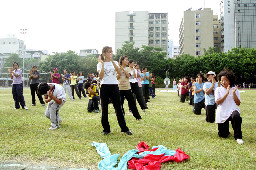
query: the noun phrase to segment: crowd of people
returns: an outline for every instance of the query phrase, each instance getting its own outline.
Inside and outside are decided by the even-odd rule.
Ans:
[[[239,144],[243,144],[241,127],[242,121],[239,108],[240,102],[240,93],[237,86],[235,84],[235,76],[233,72],[227,69],[225,69],[217,75],[218,83],[216,80],[216,75],[214,71],[209,71],[206,75],[206,82],[204,79],[204,75],[200,73],[196,77],[191,77],[189,82],[188,76],[180,79],[178,85],[174,78],[173,85],[175,89],[177,86],[178,95],[180,98],[180,102],[185,103],[186,100],[189,104],[193,106],[193,113],[197,115],[201,115],[201,110],[205,108],[206,116],[206,122],[218,124],[218,133],[219,137],[227,138],[230,134],[229,129],[229,121],[231,121],[232,127],[234,131],[234,137]]]
[[[43,107],[47,102],[47,107],[44,115],[51,120],[51,125],[50,130],[58,129],[62,120],[59,114],[60,109],[66,102],[66,93],[69,95],[70,101],[74,101],[75,98],[74,91],[79,99],[88,95],[89,99],[87,111],[98,113],[101,105],[101,121],[103,129],[103,134],[106,135],[111,133],[110,125],[108,119],[108,105],[112,102],[117,118],[118,122],[122,132],[128,135],[133,135],[127,126],[125,121],[124,100],[128,101],[128,109],[139,122],[142,118],[137,107],[136,100],[142,110],[148,109],[147,103],[150,102],[150,96],[155,99],[155,76],[145,68],[140,69],[138,64],[133,61],[128,59],[128,56],[122,56],[118,62],[113,60],[113,52],[111,47],[106,46],[102,49],[102,53],[99,57],[97,67],[97,74],[88,74],[86,79],[81,71],[77,76],[73,70],[69,75],[68,70],[63,70],[63,74],[59,74],[56,67],[51,74],[52,83],[39,83],[40,74],[35,66],[31,69],[29,80],[31,80],[30,86],[32,99],[32,106],[36,105],[35,93]],[[216,80],[216,73],[210,70],[207,74],[207,80],[205,83],[203,74],[198,74],[196,78],[191,77],[190,80],[186,77],[180,79],[178,83],[174,79],[173,84],[173,88],[177,90],[180,97],[180,102],[185,103],[186,100],[193,108],[193,112],[197,115],[201,115],[201,110],[205,108],[206,114],[206,121],[210,123],[218,123],[218,136],[226,138],[229,134],[229,121],[231,121],[234,132],[234,136],[239,144],[243,144],[241,126],[242,120],[239,109],[240,101],[240,94],[238,89],[235,85],[235,77],[232,71],[228,70],[224,70],[218,74],[218,83]],[[15,103],[15,109],[23,108],[27,110],[23,94],[22,72],[19,68],[18,63],[14,62],[13,67],[8,69],[10,75],[13,80],[12,87],[12,92]],[[60,79],[62,79],[62,85],[60,85]],[[41,96],[43,95],[45,100]]]

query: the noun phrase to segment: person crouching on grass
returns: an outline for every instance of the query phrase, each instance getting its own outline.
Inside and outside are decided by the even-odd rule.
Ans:
[[[38,87],[38,93],[45,96],[45,102],[48,103],[45,113],[45,116],[51,120],[51,128],[50,126],[49,130],[54,130],[58,128],[59,128],[59,123],[61,123],[61,118],[59,115],[59,111],[60,109],[64,104],[66,100],[66,96],[64,88],[60,85],[55,83],[40,83]]]
[[[99,87],[97,83],[94,79],[92,83],[88,82],[84,85],[89,97],[88,107],[87,108],[88,112],[92,112],[94,110],[95,113],[98,113],[99,111],[99,99],[100,101],[99,94]]]
[[[238,106],[239,106],[241,102],[240,99],[240,93],[237,86],[233,86],[235,85],[235,76],[233,72],[229,70],[225,69],[219,73],[218,78],[221,82],[222,87],[217,87],[215,93],[215,101],[217,105],[216,117],[216,121],[215,121],[218,125],[218,133],[219,137],[227,138],[230,134],[229,129],[229,121],[231,121],[232,126],[234,130],[234,137],[237,141],[238,144],[243,144],[241,127],[242,121],[242,119],[240,115],[240,110]]]

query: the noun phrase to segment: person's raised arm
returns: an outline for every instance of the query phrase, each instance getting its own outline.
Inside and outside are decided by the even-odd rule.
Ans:
[[[215,101],[216,105],[217,103],[218,105],[223,103],[227,97],[229,93],[230,88],[230,84],[227,88],[226,94],[221,98],[220,98]]]
[[[233,98],[237,106],[239,106],[241,102],[236,94],[236,90],[239,88],[236,86],[235,86],[232,91],[233,94]]]

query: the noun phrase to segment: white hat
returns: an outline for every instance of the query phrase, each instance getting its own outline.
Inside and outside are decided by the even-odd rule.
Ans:
[[[215,72],[211,71],[210,71],[206,74],[208,75],[212,75],[216,76]]]

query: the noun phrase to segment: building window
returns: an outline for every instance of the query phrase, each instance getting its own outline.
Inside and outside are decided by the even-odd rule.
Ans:
[[[162,44],[166,44],[166,40],[162,40]]]
[[[214,40],[218,40],[218,37],[214,37]]]
[[[133,42],[133,37],[130,37],[130,42]]]
[[[133,16],[130,16],[130,22],[131,22],[135,21],[133,20]]]
[[[218,34],[218,31],[214,31],[214,34]]]
[[[156,44],[160,44],[160,40],[156,40],[156,42],[155,40]]]
[[[238,7],[240,7],[240,4],[238,4]]]
[[[149,21],[149,24],[154,24],[154,22],[153,21]]]
[[[213,25],[213,28],[218,28],[218,25]]]
[[[5,44],[5,42],[2,43]]]
[[[158,20],[155,21],[156,24],[160,24],[160,21]]]
[[[200,18],[200,14],[196,14],[196,18]]]
[[[247,4],[244,4],[244,7],[247,7]]]
[[[160,27],[156,27],[156,29],[155,27],[156,31],[160,31]]]
[[[200,29],[196,29],[196,33],[199,33],[200,31]]]
[[[149,31],[154,31],[154,27],[149,27]]]
[[[162,24],[166,24],[166,20],[162,20]]]
[[[149,36],[152,37],[155,35],[152,33],[150,33]]]
[[[196,55],[200,55],[200,51],[196,51]]]
[[[200,40],[200,36],[196,36],[196,40]]]
[[[196,25],[200,25],[200,22],[198,21],[197,20]]]
[[[218,44],[214,44],[214,47],[217,48],[218,48]]]
[[[11,44],[11,42],[8,43]]]
[[[162,31],[166,31],[166,27],[162,27]]]
[[[196,47],[200,47],[200,44],[198,43],[197,42]]]
[[[151,40],[150,39],[149,44],[153,44],[153,42],[155,41]]]
[[[156,37],[160,37],[160,33],[156,33]]]
[[[163,32],[164,33],[161,33],[162,38],[163,37],[167,36],[167,33]]]
[[[135,28],[133,27],[133,23],[130,23],[130,29],[131,29]]]

